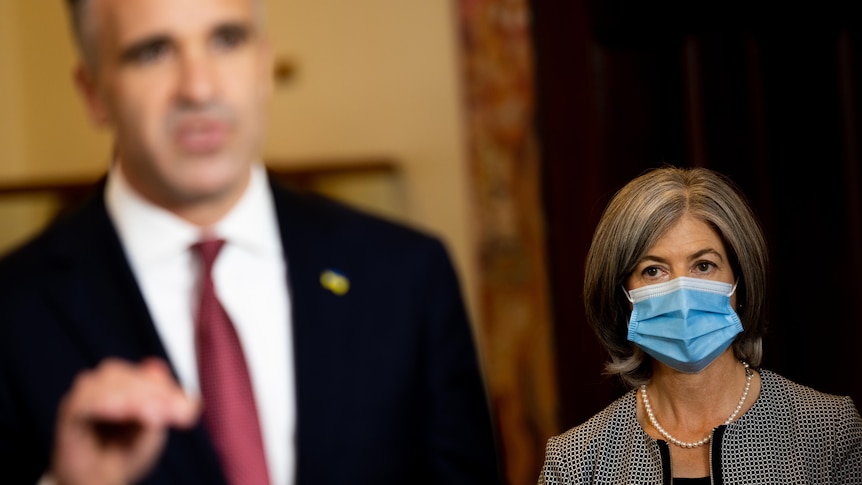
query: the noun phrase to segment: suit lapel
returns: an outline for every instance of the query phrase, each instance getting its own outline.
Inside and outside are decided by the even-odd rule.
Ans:
[[[49,249],[52,267],[60,268],[55,279],[49,283],[50,298],[57,304],[58,314],[64,315],[67,334],[84,358],[87,366],[93,367],[106,357],[115,357],[135,362],[147,357],[156,356],[170,363],[129,265],[116,232],[108,216],[102,195],[105,184],[101,184],[95,194],[78,213],[67,220],[62,220],[55,226],[56,232]],[[218,483],[222,481],[216,457],[202,426],[198,425],[188,432],[172,431],[167,447],[154,477],[157,482],[174,481],[185,476],[187,483]],[[214,475],[202,478],[202,470]]]
[[[68,317],[68,329],[90,364],[94,365],[108,355],[136,361],[146,356],[156,356],[167,359],[165,351],[158,337],[148,311],[125,256],[117,235],[109,219],[100,190],[67,225],[63,220],[56,227],[56,232],[49,249],[53,266],[60,269],[50,285],[50,290],[63,315]]]

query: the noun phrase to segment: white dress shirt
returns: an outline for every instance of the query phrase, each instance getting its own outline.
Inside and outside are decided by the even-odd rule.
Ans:
[[[285,261],[276,214],[264,166],[255,163],[247,190],[231,212],[208,232],[227,241],[215,261],[213,276],[217,295],[237,330],[251,375],[271,481],[275,485],[289,485],[295,481],[295,435],[296,421],[290,302]],[[116,165],[109,174],[106,189],[107,207],[162,342],[184,388],[188,393],[199,394],[199,388],[194,339],[194,316],[197,291],[198,263],[189,247],[203,237],[200,228],[145,200],[131,188]]]

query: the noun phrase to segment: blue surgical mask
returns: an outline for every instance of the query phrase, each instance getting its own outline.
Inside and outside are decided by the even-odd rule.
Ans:
[[[626,293],[633,306],[628,329],[628,340],[635,343],[652,357],[681,372],[688,373],[698,373],[708,366],[714,359],[730,346],[734,339],[743,329],[740,319],[731,306],[730,299],[737,285],[695,278],[679,277],[666,282],[635,289]]]

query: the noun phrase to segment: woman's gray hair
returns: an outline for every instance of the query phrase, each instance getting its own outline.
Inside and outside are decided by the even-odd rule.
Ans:
[[[606,374],[619,376],[626,385],[636,387],[648,381],[652,374],[651,360],[638,346],[627,339],[630,305],[623,291],[625,282],[646,252],[684,215],[689,215],[705,222],[718,232],[727,252],[734,274],[738,280],[736,292],[737,310],[744,329],[732,345],[735,356],[758,368],[762,359],[762,338],[766,330],[766,303],[768,263],[767,245],[759,222],[741,192],[731,180],[716,172],[703,168],[662,167],[645,172],[628,183],[613,196],[602,215],[594,234],[585,265],[584,296],[587,320],[612,359],[605,367]]]

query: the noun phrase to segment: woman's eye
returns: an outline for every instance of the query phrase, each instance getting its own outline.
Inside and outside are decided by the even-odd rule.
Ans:
[[[657,276],[661,273],[660,272],[659,268],[653,267],[647,267],[643,272],[644,276],[646,276],[652,278]]]
[[[711,271],[714,267],[714,263],[706,261],[702,261],[702,262],[697,263],[695,267],[696,271],[700,273],[707,273]]]

